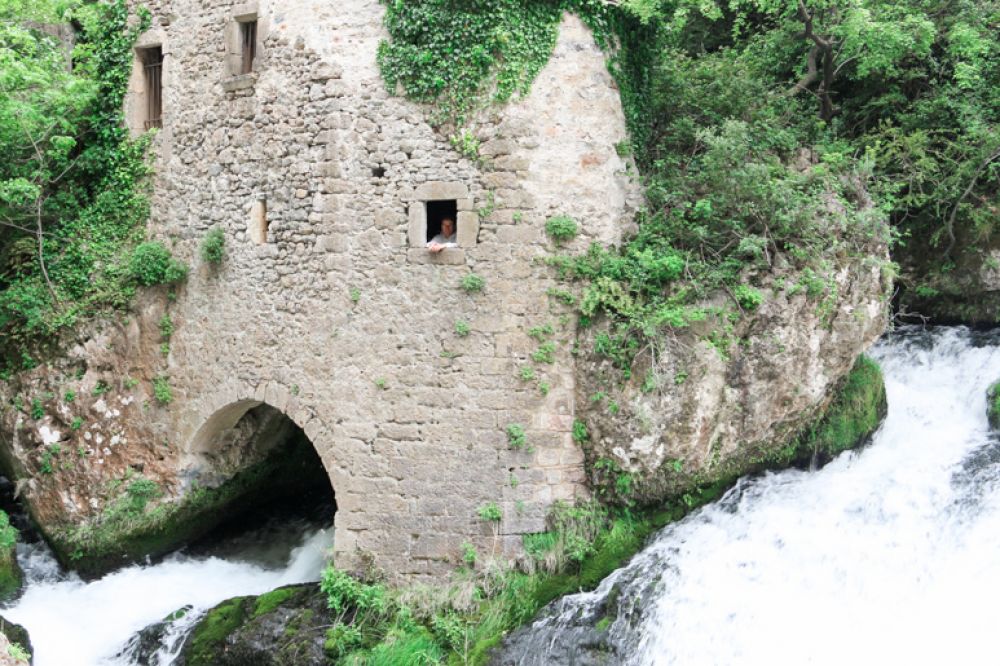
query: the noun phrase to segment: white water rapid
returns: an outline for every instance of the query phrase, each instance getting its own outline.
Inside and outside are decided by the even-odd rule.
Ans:
[[[23,625],[29,632],[35,651],[34,666],[103,666],[133,664],[129,658],[115,658],[133,634],[184,606],[194,606],[173,633],[174,649],[162,649],[157,655],[160,666],[170,664],[180,647],[179,629],[186,629],[204,611],[230,597],[260,594],[284,585],[318,580],[332,541],[332,529],[309,532],[289,554],[285,547],[284,567],[271,568],[242,559],[175,554],[159,564],[124,568],[93,582],[84,582],[74,575],[62,575],[48,550],[39,545],[19,546],[18,558],[27,573],[27,590],[14,606],[0,612],[11,621]]]
[[[985,415],[987,387],[1000,377],[1000,334],[972,333],[960,328],[897,332],[871,351],[884,371],[889,407],[887,418],[869,447],[843,455],[817,472],[790,470],[741,481],[727,496],[661,531],[632,563],[608,577],[595,592],[566,598],[510,650],[507,664],[604,663],[579,659],[581,654],[593,655],[595,621],[606,614],[614,618],[598,649],[613,655],[610,663],[649,666],[916,664],[998,663],[995,607],[1000,596],[1000,437],[990,432]]]

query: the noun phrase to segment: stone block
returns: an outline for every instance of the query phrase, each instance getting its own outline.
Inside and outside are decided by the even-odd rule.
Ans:
[[[425,248],[427,243],[427,218],[425,205],[421,202],[414,202],[410,204],[408,212],[408,237],[410,248]]]
[[[407,253],[407,259],[409,263],[420,264],[455,265],[464,265],[466,261],[465,251],[461,248],[447,248],[438,253],[432,253],[424,248],[410,248]]]
[[[471,247],[477,244],[479,232],[479,217],[477,213],[473,212],[462,211],[457,213],[457,241],[460,247]]]
[[[414,195],[416,199],[424,201],[459,199],[467,199],[470,195],[468,187],[463,183],[457,182],[432,181],[419,185],[416,189]]]

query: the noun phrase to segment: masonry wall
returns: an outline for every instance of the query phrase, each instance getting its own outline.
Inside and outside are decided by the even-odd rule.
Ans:
[[[575,246],[617,242],[635,204],[636,190],[613,146],[626,137],[617,92],[589,32],[575,17],[565,17],[557,50],[529,97],[484,118],[476,128],[486,166],[466,159],[427,124],[423,108],[386,93],[375,63],[383,8],[374,0],[350,0],[318,6],[305,2],[245,4],[178,0],[153,4],[154,25],[139,46],[160,45],[164,53],[164,128],[157,138],[152,230],[194,268],[169,310],[176,327],[162,371],[170,380],[176,399],[167,407],[150,407],[157,436],[172,442],[178,454],[178,480],[195,480],[215,437],[252,406],[263,401],[283,411],[304,428],[323,459],[336,493],[335,558],[339,566],[353,566],[368,552],[379,566],[399,577],[438,576],[460,560],[462,542],[470,541],[482,552],[519,553],[521,533],[544,530],[544,515],[553,501],[584,494],[583,454],[569,436],[574,417],[573,317],[546,290],[559,286],[543,259],[553,251],[544,234],[544,220],[555,214],[573,214],[583,227]],[[457,199],[462,246],[434,257],[418,244],[422,199]],[[256,73],[238,78],[226,64],[227,34],[236,15],[258,14],[262,30]],[[218,268],[198,259],[198,245],[213,226],[225,231],[226,258]],[[555,363],[530,360],[539,343],[527,331],[551,324]],[[487,502],[499,502],[504,515],[498,540],[475,512]],[[510,449],[505,430],[511,422],[525,426],[529,448]],[[458,285],[472,271],[485,279],[485,291],[469,296]],[[269,227],[265,243],[252,225],[265,200]],[[135,119],[143,80],[134,76],[130,116]],[[463,338],[455,333],[455,321],[467,321],[472,332]],[[531,366],[537,379],[522,380],[521,368]]]

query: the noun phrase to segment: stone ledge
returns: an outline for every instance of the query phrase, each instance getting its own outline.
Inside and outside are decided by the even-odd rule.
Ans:
[[[227,78],[222,80],[222,86],[224,91],[231,92],[244,89],[253,88],[257,79],[257,73],[248,73]]]
[[[464,265],[466,261],[465,251],[460,248],[447,248],[436,254],[422,248],[410,248],[407,253],[407,259],[409,263],[422,264],[453,265]]]

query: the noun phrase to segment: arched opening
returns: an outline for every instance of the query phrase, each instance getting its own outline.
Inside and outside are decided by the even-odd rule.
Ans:
[[[230,405],[214,413],[197,433],[186,457],[182,479],[188,494],[205,488],[224,497],[225,501],[216,504],[211,526],[191,548],[196,551],[206,549],[217,554],[229,548],[247,551],[247,537],[260,542],[289,543],[319,528],[332,531],[336,502],[331,482],[313,442],[291,418],[268,404],[255,401],[241,401]],[[269,549],[257,549],[265,559]]]

